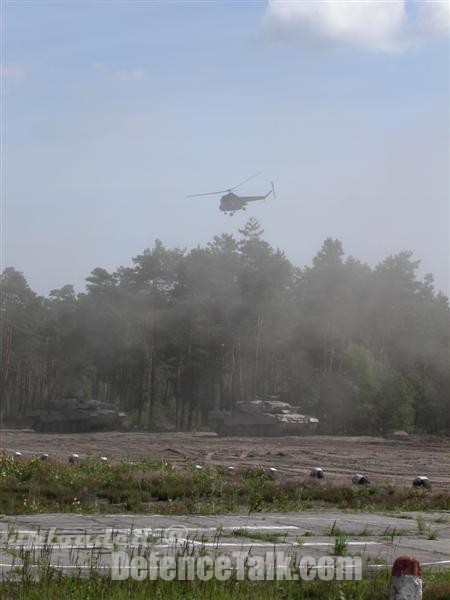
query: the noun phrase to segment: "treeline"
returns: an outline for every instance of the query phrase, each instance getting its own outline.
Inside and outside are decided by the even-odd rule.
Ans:
[[[236,401],[270,393],[300,407],[300,411],[319,416],[322,433],[378,433],[396,429],[447,433],[450,429],[450,317],[447,297],[434,291],[432,276],[417,279],[418,264],[407,251],[390,257],[374,268],[344,255],[340,241],[327,239],[309,266],[301,269],[291,264],[282,251],[272,248],[263,238],[259,223],[251,218],[237,239],[224,233],[206,246],[189,251],[165,248],[160,241],[133,259],[133,267],[121,267],[112,273],[97,267],[87,279],[86,293],[76,294],[71,284],[50,292],[48,299],[33,293],[22,274],[8,267],[1,276],[1,423],[21,423],[30,408],[46,407],[51,400],[70,397],[92,397],[114,404],[128,413],[131,426],[148,429],[193,429],[207,424],[208,411],[214,408],[232,408]]]

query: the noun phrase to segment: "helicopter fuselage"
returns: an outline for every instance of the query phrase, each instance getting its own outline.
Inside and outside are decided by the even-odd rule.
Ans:
[[[239,210],[245,210],[247,203],[255,201],[264,200],[268,195],[272,193],[272,190],[265,195],[251,196],[239,196],[230,191],[221,198],[219,207],[221,211],[232,214]]]
[[[232,212],[240,210],[245,207],[246,203],[242,198],[235,194],[230,192],[221,197],[220,204],[219,208],[222,212]]]

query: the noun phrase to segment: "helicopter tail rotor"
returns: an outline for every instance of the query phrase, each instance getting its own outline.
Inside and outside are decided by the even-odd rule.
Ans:
[[[269,192],[264,196],[263,197],[264,201],[266,201],[267,197],[268,197],[272,194],[275,199],[276,199],[276,197],[274,185],[273,181],[271,181],[271,188]]]
[[[276,199],[276,195],[275,190],[274,183],[275,182],[271,181],[271,191],[274,198],[275,199]]]

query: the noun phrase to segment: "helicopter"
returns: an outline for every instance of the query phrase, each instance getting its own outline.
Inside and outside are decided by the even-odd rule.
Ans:
[[[198,194],[188,195],[187,198],[224,194],[220,199],[219,209],[226,214],[233,216],[235,212],[241,210],[245,211],[246,207],[249,202],[260,201],[264,200],[272,194],[275,199],[275,194],[274,183],[271,181],[271,188],[265,195],[245,196],[241,196],[234,193],[235,190],[258,175],[258,173],[248,178],[231,188],[214,192]]]

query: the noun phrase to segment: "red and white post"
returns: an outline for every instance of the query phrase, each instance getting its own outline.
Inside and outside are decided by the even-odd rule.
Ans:
[[[422,600],[422,590],[421,565],[415,558],[409,557],[400,557],[395,560],[392,571],[391,590],[391,600]]]

